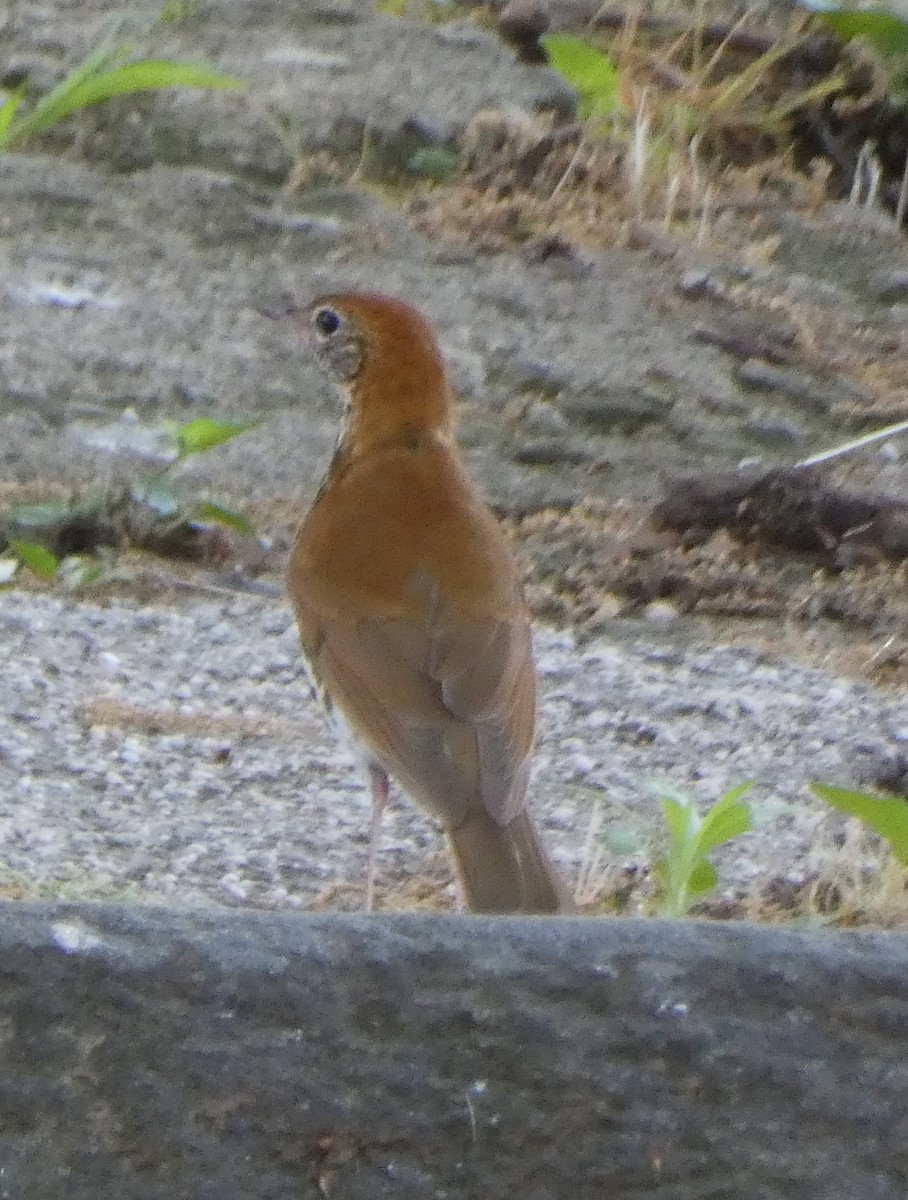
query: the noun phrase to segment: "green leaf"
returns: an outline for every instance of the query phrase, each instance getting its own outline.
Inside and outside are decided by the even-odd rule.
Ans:
[[[241,423],[221,423],[208,418],[199,418],[182,425],[169,425],[168,430],[175,441],[180,458],[204,452],[228,441],[242,433],[254,428],[259,422]]]
[[[691,895],[699,895],[711,891],[715,888],[718,881],[715,869],[707,860],[701,859],[691,871],[687,881],[687,892]]]
[[[748,807],[743,804],[737,804],[717,814],[711,811],[704,819],[698,842],[699,851],[704,853],[750,830],[750,819]]]
[[[430,179],[436,182],[444,182],[456,172],[459,162],[458,154],[442,147],[423,147],[413,154],[408,163],[408,169],[412,172]]]
[[[707,813],[704,817],[698,841],[700,852],[705,852],[724,843],[749,830],[751,826],[749,809],[746,804],[741,803],[739,798],[753,785],[749,782],[738,786],[725,793]]]
[[[836,8],[818,12],[818,19],[838,37],[845,42],[858,38],[862,39],[882,54],[888,56],[902,56],[908,53],[908,22],[892,12],[880,9],[855,10]]]
[[[18,539],[11,539],[9,546],[18,559],[42,579],[51,580],[55,578],[59,565],[59,560],[56,555],[40,544]]]
[[[699,818],[693,806],[693,802],[689,800],[685,803],[668,797],[662,797],[661,804],[671,840],[679,845],[683,845],[693,837],[699,824]]]
[[[200,503],[197,513],[197,519],[204,523],[220,525],[246,535],[255,535],[255,529],[251,522],[241,514],[210,502]]]
[[[163,518],[168,518],[177,514],[180,506],[179,501],[168,479],[159,474],[149,479],[132,483],[129,490],[131,498],[138,503],[143,504],[159,516]]]
[[[754,787],[754,780],[747,780],[727,790],[714,807],[714,809],[733,804]]]
[[[592,116],[607,117],[625,112],[620,93],[620,84],[618,72],[611,60],[604,54],[580,38],[563,35],[546,35],[541,40],[549,55],[551,66],[569,83],[576,89],[580,99],[579,114],[582,119]]]
[[[26,86],[24,82],[10,94],[9,94],[0,109],[0,147],[2,147],[6,139],[7,133],[23,97]]]
[[[838,810],[858,819],[886,840],[896,860],[902,865],[908,867],[908,802],[897,796],[878,796],[864,792],[811,782],[809,790]]]

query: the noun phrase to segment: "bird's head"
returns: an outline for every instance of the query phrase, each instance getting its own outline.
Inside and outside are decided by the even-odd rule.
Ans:
[[[394,437],[402,431],[450,433],[452,421],[452,402],[442,360],[431,325],[410,305],[397,299],[377,294],[351,292],[321,296],[308,306],[310,340],[320,365],[341,389],[349,406],[347,437],[355,439],[363,449],[365,443]]]

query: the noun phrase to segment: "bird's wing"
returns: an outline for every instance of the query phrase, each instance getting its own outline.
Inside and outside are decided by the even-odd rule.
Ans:
[[[535,680],[529,620],[521,613],[510,619],[468,616],[451,618],[442,613],[433,638],[430,672],[439,683],[445,708],[473,731],[477,744],[481,799],[485,808],[500,825],[508,824],[523,807],[529,779],[530,761],[535,725]]]
[[[483,616],[453,617],[439,605],[430,624],[415,620],[366,618],[353,623],[327,619],[303,634],[316,672],[353,730],[401,784],[448,828],[460,824],[471,807],[480,802],[497,823],[505,825],[524,807],[534,726],[535,684],[528,622],[523,618],[503,620]]]

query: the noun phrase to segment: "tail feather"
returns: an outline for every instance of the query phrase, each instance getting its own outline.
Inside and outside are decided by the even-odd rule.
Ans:
[[[500,826],[483,809],[470,813],[464,822],[455,829],[445,830],[467,910],[476,913],[525,913],[548,914],[573,912],[574,908],[566,888],[558,877],[539,840],[531,819],[526,812],[521,812],[506,826]]]

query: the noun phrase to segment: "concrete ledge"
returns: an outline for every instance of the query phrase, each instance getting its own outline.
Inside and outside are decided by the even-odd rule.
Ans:
[[[6,904],[0,921],[0,1195],[15,1200],[266,1200],[398,1198],[763,1200],[904,1200],[908,1193],[908,939],[890,934],[800,934],[743,926],[620,920],[298,916],[222,912],[201,914],[111,906]]]

